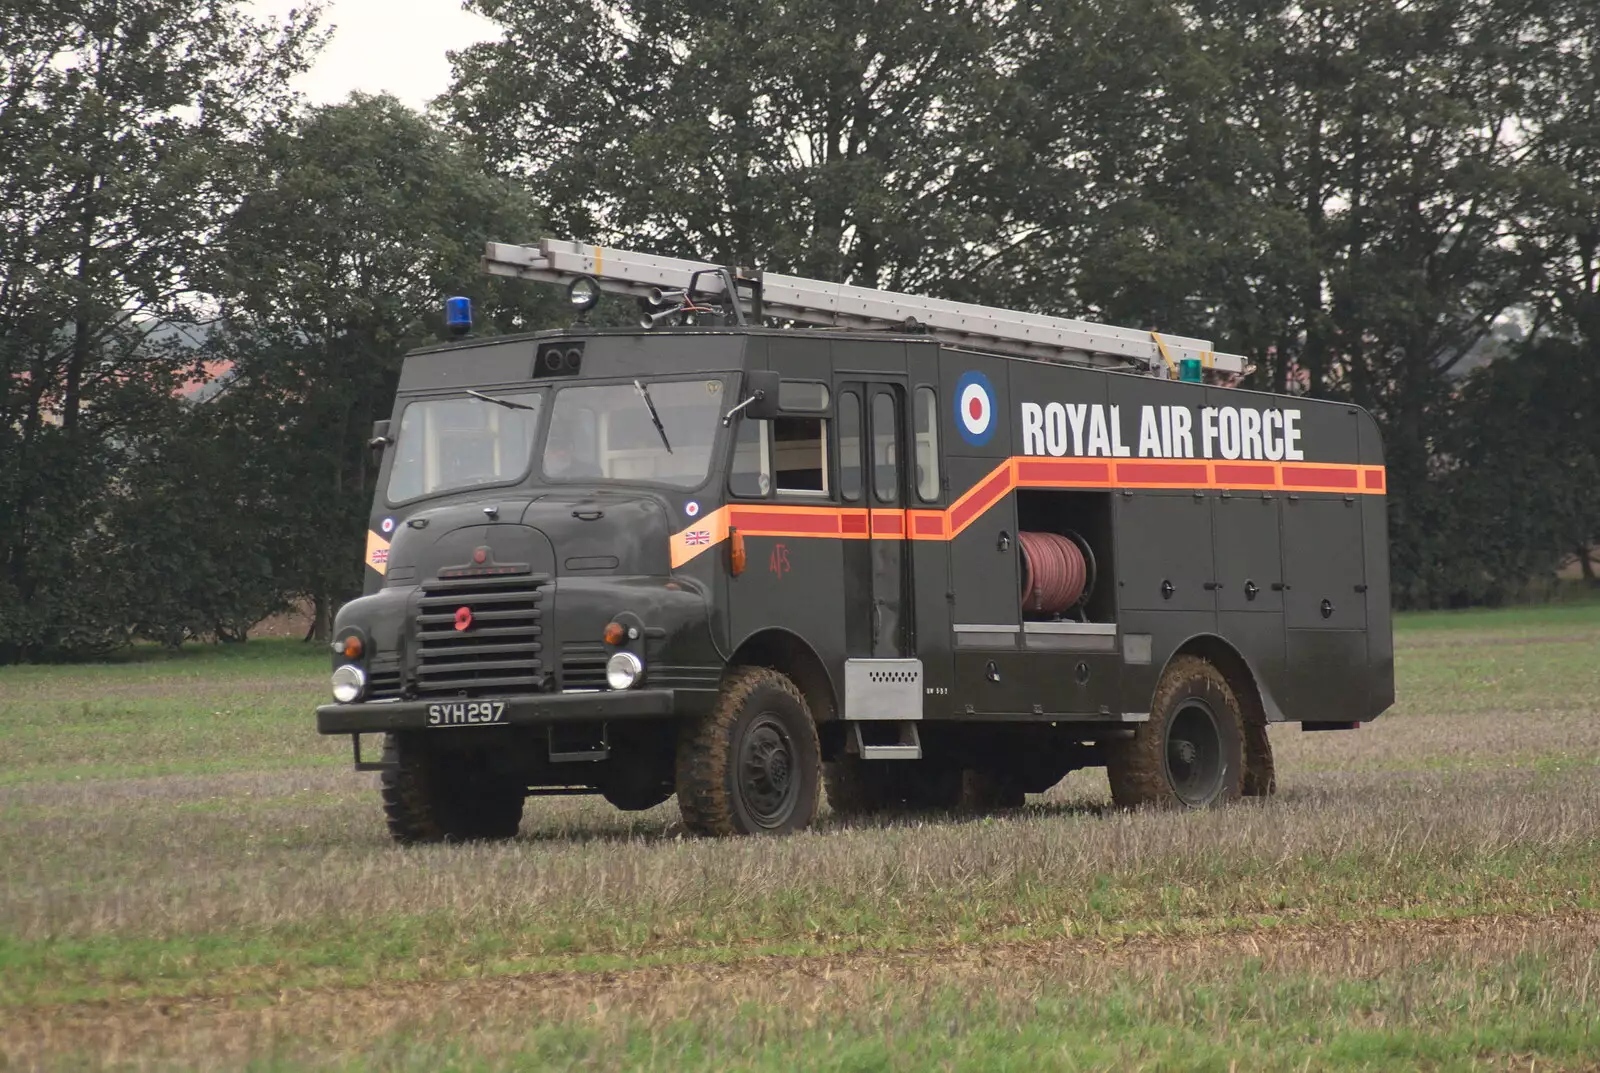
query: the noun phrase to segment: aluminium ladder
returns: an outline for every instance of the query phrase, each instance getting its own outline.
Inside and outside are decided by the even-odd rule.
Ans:
[[[761,315],[816,326],[877,330],[907,328],[950,344],[993,353],[1086,365],[1139,368],[1155,376],[1177,378],[1179,362],[1189,359],[1217,372],[1239,374],[1247,370],[1243,356],[1214,352],[1209,341],[834,283],[763,272],[758,275]],[[482,266],[489,274],[564,284],[588,276],[604,291],[633,296],[647,302],[659,302],[661,292],[686,292],[694,281],[696,294],[714,298],[725,290],[725,273],[716,265],[586,244],[570,240],[547,238],[534,247],[488,242]]]

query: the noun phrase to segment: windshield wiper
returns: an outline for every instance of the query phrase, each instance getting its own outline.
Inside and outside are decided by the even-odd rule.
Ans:
[[[508,408],[513,409],[531,411],[538,410],[536,406],[512,400],[508,398],[491,396],[469,389],[465,393],[472,397]]]
[[[664,446],[669,453],[673,453],[665,430],[654,403],[647,389],[638,379],[633,379],[633,385],[640,396],[644,401],[649,411],[650,416]]]

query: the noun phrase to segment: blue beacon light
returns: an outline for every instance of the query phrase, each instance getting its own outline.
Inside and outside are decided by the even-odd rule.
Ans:
[[[472,326],[471,298],[460,296],[448,298],[445,303],[446,323],[451,335],[462,336],[470,333]]]

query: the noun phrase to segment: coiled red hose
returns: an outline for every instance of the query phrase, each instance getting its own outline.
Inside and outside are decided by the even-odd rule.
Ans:
[[[1061,614],[1076,606],[1082,597],[1087,579],[1087,567],[1082,550],[1073,540],[1056,533],[1023,531],[1018,534],[1023,556],[1022,600],[1024,612],[1036,614]]]

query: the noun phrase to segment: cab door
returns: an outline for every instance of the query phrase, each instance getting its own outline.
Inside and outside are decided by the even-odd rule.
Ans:
[[[915,640],[908,574],[910,559],[906,516],[907,494],[905,384],[888,380],[840,383],[841,413],[841,469],[853,468],[855,449],[860,451],[860,480],[843,479],[846,502],[858,484],[860,509],[864,511],[865,547],[848,556],[858,569],[847,572],[847,603],[852,621],[847,624],[847,647],[851,656],[890,658],[909,656],[914,650]],[[851,440],[858,405],[860,426],[859,449]]]

